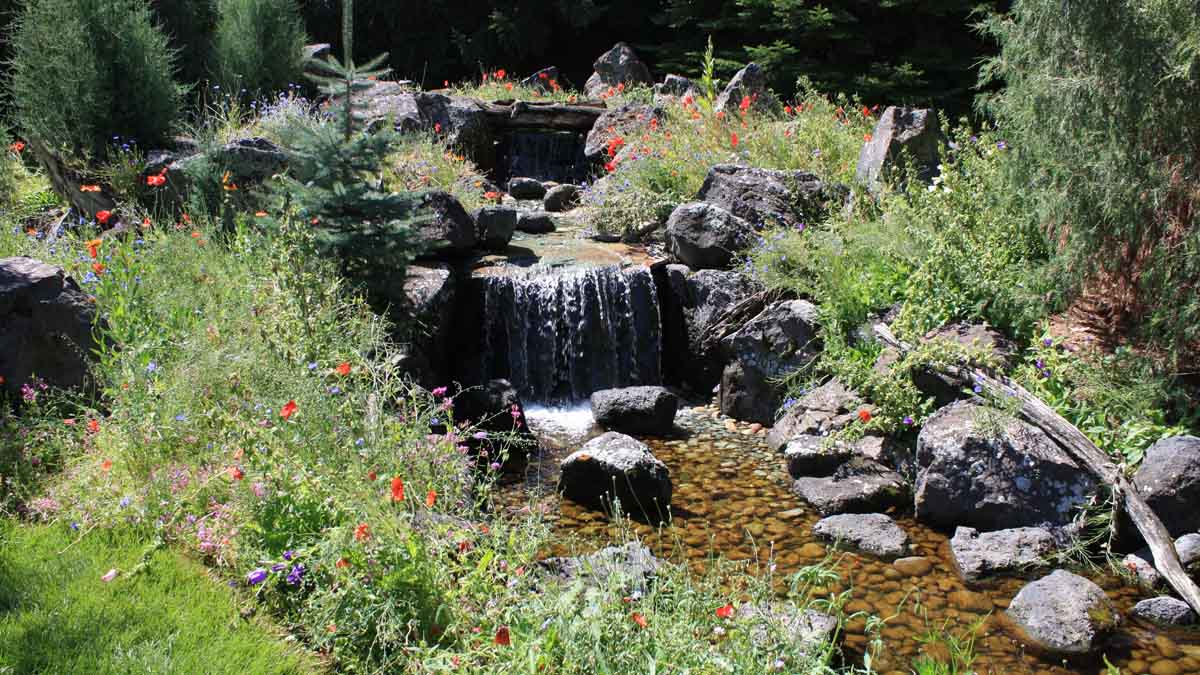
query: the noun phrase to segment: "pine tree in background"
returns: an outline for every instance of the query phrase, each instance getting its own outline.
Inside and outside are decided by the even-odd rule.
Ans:
[[[343,7],[343,60],[330,55],[325,61],[311,61],[311,66],[319,72],[310,76],[331,103],[331,117],[322,123],[297,125],[288,130],[283,142],[289,154],[289,173],[275,189],[284,197],[285,205],[311,224],[317,246],[321,253],[338,256],[348,274],[367,283],[400,274],[417,253],[413,228],[418,222],[416,196],[387,192],[382,185],[382,168],[396,141],[396,132],[388,127],[368,133],[362,120],[361,105],[353,95],[372,86],[372,79],[382,77],[388,70],[377,68],[387,57],[386,53],[359,67],[352,59],[352,0],[345,0]]]

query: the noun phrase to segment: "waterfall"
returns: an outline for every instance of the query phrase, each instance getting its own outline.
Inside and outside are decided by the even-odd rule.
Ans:
[[[584,141],[582,135],[574,132],[536,131],[515,131],[501,141],[501,183],[518,176],[546,180],[577,183],[586,180],[594,168],[584,155]]]
[[[660,382],[660,315],[655,285],[649,270],[644,267],[620,268],[608,266],[559,269],[539,267],[471,278],[469,300],[460,306],[460,326],[474,326],[468,334],[459,336],[458,377],[463,382],[480,382],[495,378],[508,378],[528,402],[559,403],[582,400],[598,389]]]

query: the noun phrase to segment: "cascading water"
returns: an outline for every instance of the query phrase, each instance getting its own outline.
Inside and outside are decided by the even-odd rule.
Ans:
[[[640,266],[623,269],[613,266],[556,269],[537,267],[471,278],[471,302],[461,304],[460,326],[477,326],[471,335],[460,335],[459,380],[480,382],[495,378],[507,378],[528,402],[561,403],[581,400],[603,388],[660,383],[660,315],[655,285],[649,269]]]
[[[577,183],[586,180],[595,168],[584,154],[584,139],[580,133],[563,131],[515,131],[502,139],[500,149],[501,161],[499,181],[504,182],[513,177],[527,177],[542,180]]]

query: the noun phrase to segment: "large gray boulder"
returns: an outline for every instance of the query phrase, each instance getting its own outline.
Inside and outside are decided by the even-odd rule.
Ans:
[[[605,429],[631,434],[660,435],[670,433],[674,426],[674,420],[678,405],[677,397],[661,386],[634,386],[622,388],[601,390],[593,393],[590,399],[593,415],[597,423]]]
[[[1189,436],[1180,436],[1160,440],[1147,449],[1142,463],[1133,477],[1133,483],[1148,504],[1163,522],[1173,537],[1200,531],[1200,438]]]
[[[746,221],[717,206],[703,202],[692,202],[678,206],[671,214],[667,222],[665,237],[667,250],[683,263],[694,269],[727,269],[739,252],[746,248],[754,239],[755,231]]]
[[[665,121],[665,110],[651,105],[631,103],[608,109],[598,117],[586,137],[584,153],[589,160],[603,162],[614,158],[625,144],[631,144],[637,141],[642,134],[650,130],[652,120],[657,119],[660,124]],[[618,137],[623,142],[619,145],[613,143]],[[609,155],[610,144],[614,151]]]
[[[492,205],[479,208],[472,215],[476,225],[476,234],[480,244],[484,248],[492,250],[502,250],[506,248],[511,240],[516,228],[518,216],[517,210],[513,207]]]
[[[629,436],[615,432],[608,432],[589,441],[562,461],[558,491],[572,501],[591,506],[610,507],[614,498],[619,500],[623,511],[656,519],[666,516],[672,493],[672,486],[668,467],[654,456],[646,445]]]
[[[451,145],[460,149],[485,171],[496,166],[495,133],[488,119],[484,104],[473,99],[432,92],[419,92],[399,82],[377,81],[364,91],[355,94],[355,100],[364,106],[360,113],[367,125],[376,126],[390,121],[397,131],[406,132],[436,131]],[[331,105],[339,105],[336,98]]]
[[[533,234],[542,234],[556,231],[556,225],[553,216],[543,211],[520,211],[517,216],[516,229],[522,232]]]
[[[1134,616],[1156,624],[1170,626],[1189,626],[1197,623],[1197,615],[1187,603],[1179,599],[1167,596],[1160,596],[1139,601],[1132,610]]]
[[[594,71],[585,83],[584,90],[588,97],[596,98],[611,88],[623,83],[627,86],[636,84],[653,85],[653,80],[647,67],[628,44],[619,41],[613,48],[596,59],[593,65]]]
[[[1153,555],[1148,546],[1124,557],[1121,562],[1121,566],[1134,577],[1139,584],[1145,588],[1152,589],[1158,587],[1165,579],[1155,566]],[[1193,572],[1200,572],[1200,534],[1194,533],[1189,533],[1175,540],[1174,545],[1182,566],[1186,569]]]
[[[1007,611],[1008,615],[1038,647],[1053,653],[1067,655],[1080,655],[1090,653],[1101,646],[1105,637],[1121,622],[1115,607],[1100,587],[1085,578],[1060,569],[1049,575],[1026,585],[1013,600]]]
[[[879,190],[886,181],[897,178],[903,180],[903,175],[896,175],[905,168],[905,163],[911,162],[916,170],[916,179],[928,183],[938,174],[940,147],[946,142],[935,110],[890,106],[882,113],[869,140],[864,143],[857,163],[856,180],[874,192]]]
[[[952,553],[962,578],[972,584],[990,576],[1022,574],[1032,569],[1046,565],[1049,557],[1056,551],[1056,541],[1050,532],[1041,528],[1015,528],[983,533],[968,527],[958,527],[950,543]]]
[[[41,391],[34,378],[49,387],[83,389],[91,384],[90,371],[98,345],[93,336],[95,306],[72,278],[68,277],[63,269],[28,257],[0,258],[0,390],[13,400],[20,399],[22,386],[31,385],[35,394]]]
[[[545,195],[546,189],[542,182],[536,179],[527,177],[514,177],[509,179],[508,184],[508,191],[511,196],[516,199],[531,199],[541,200]]]
[[[941,409],[930,418],[919,434],[916,453],[917,475],[915,490],[915,506],[918,519],[940,527],[966,526],[989,530],[1026,526],[1064,527],[1070,524],[1097,487],[1095,479],[1042,431],[1022,421],[1010,418],[999,412],[963,400]]]
[[[765,71],[756,63],[751,62],[735,74],[715,101],[714,112],[724,112],[728,115],[737,114],[744,99],[750,97],[750,109],[758,112],[769,111],[779,108],[779,102],[768,88]]]
[[[901,506],[909,499],[908,485],[900,475],[873,461],[862,458],[854,458],[840,466],[830,477],[802,477],[795,480],[792,487],[793,491],[812,506],[820,514],[825,516],[848,513],[868,513]]]
[[[787,405],[783,414],[774,424],[767,437],[768,446],[777,451],[782,451],[791,440],[803,436],[826,436],[847,426],[858,418],[858,411],[863,408],[864,402],[856,392],[848,388],[839,380],[835,378],[807,392],[803,396]]]
[[[829,186],[814,174],[802,171],[771,170],[727,164],[711,167],[698,194],[698,200],[714,204],[749,222],[756,229],[772,226],[796,227],[801,224],[815,222],[823,217],[830,201],[841,197],[845,190]]]
[[[575,208],[580,202],[581,192],[578,186],[571,184],[561,184],[550,188],[546,193],[543,199],[543,207],[548,212],[563,212]]]
[[[667,382],[678,382],[691,391],[708,396],[719,382],[725,361],[718,344],[704,342],[706,333],[728,309],[761,289],[750,277],[737,272],[713,270],[692,271],[687,266],[673,264],[656,268],[655,272],[660,291],[663,332],[663,375]]]
[[[694,100],[700,96],[700,90],[689,78],[674,74],[668,74],[661,83],[654,85],[654,101],[657,106],[673,104],[690,95]]]
[[[415,234],[426,252],[426,256],[464,255],[470,252],[477,243],[475,221],[455,196],[441,190],[424,193],[419,203],[422,214],[428,216],[420,221],[415,228]]]
[[[388,287],[376,290],[388,304],[388,309],[398,330],[395,336],[401,347],[401,368],[423,386],[433,388],[446,381],[450,370],[448,346],[451,342],[456,284],[452,270],[447,264],[430,262],[409,265],[400,288]]]
[[[822,539],[841,542],[861,551],[884,558],[896,558],[909,554],[910,546],[908,535],[888,516],[878,513],[869,514],[850,514],[829,516],[817,522],[813,528],[814,535]]]
[[[818,309],[804,299],[774,302],[739,329],[721,341],[721,348],[728,361],[721,378],[720,405],[722,413],[736,419],[768,424],[774,420],[776,411],[781,405],[784,391],[779,382],[780,378],[795,371],[811,362],[819,352],[818,334],[819,328]]]

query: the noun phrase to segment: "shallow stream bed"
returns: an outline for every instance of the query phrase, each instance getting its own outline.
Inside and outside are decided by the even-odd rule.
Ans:
[[[661,557],[685,561],[700,570],[714,552],[735,561],[776,565],[775,575],[783,576],[826,560],[830,553],[826,544],[813,537],[812,526],[820,517],[789,489],[790,480],[781,458],[765,446],[765,430],[755,431],[719,416],[714,407],[700,406],[679,411],[674,438],[642,438],[670,469],[674,488],[670,522],[660,527],[632,522],[636,534]],[[915,522],[909,513],[890,513],[912,539],[914,556],[924,557],[930,564],[897,566],[873,557],[847,552],[834,556],[840,581],[823,589],[825,595],[850,591],[845,614],[862,613],[846,623],[844,647],[851,660],[859,660],[868,640],[864,615],[874,614],[887,620],[881,632],[885,647],[873,665],[881,673],[910,673],[912,661],[923,653],[946,658],[944,645],[924,643],[919,639],[933,632],[965,636],[976,626],[974,671],[978,673],[1053,674],[1106,672],[1100,658],[1069,663],[1033,653],[1006,619],[1003,611],[1026,581],[1007,577],[987,586],[970,587],[956,574],[949,547],[949,535]],[[558,498],[554,492],[559,460],[596,432],[585,409],[529,409],[528,418],[548,449],[532,461],[524,481],[503,488],[500,503],[509,509],[539,508],[558,530],[602,547],[619,533],[604,514]],[[1123,673],[1163,675],[1200,674],[1200,629],[1169,631],[1131,618],[1132,605],[1147,595],[1115,576],[1096,572],[1087,575],[1105,589],[1125,620],[1103,653]],[[547,555],[567,555],[579,552],[564,545]]]

